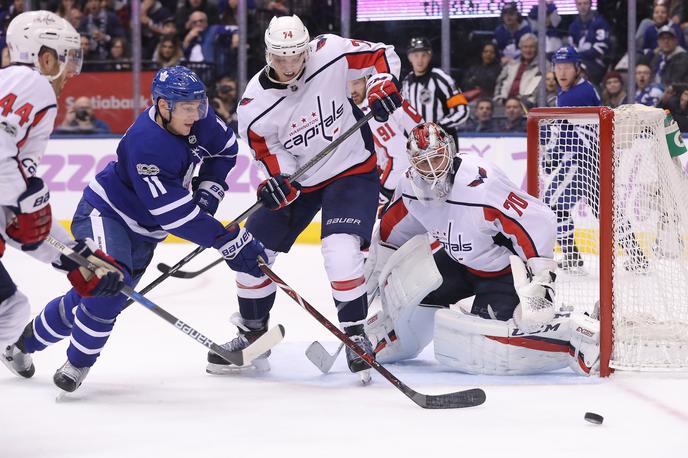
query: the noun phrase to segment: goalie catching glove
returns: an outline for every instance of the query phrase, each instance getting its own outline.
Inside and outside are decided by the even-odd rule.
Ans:
[[[251,233],[245,229],[232,225],[225,234],[217,238],[214,246],[220,253],[230,268],[235,271],[247,273],[255,277],[261,277],[263,274],[258,264],[258,256],[267,261],[268,258],[263,245],[260,241],[254,239]]]
[[[534,332],[544,325],[552,321],[555,315],[553,283],[556,277],[555,272],[557,265],[553,259],[538,257],[529,258],[525,265],[520,257],[512,255],[510,259],[515,289],[520,301],[514,312],[514,321],[520,330],[526,332]]]
[[[297,199],[301,192],[301,185],[295,181],[290,182],[288,175],[280,174],[271,177],[263,181],[258,187],[257,192],[258,198],[265,207],[271,210],[278,210],[287,206]]]
[[[36,249],[49,235],[52,223],[51,207],[49,203],[49,192],[47,187],[41,179],[37,177],[30,177],[27,181],[27,188],[18,198],[17,206],[11,209],[15,212],[15,217],[11,219],[6,228],[6,234],[11,238],[21,244],[22,250],[27,251]]]
[[[391,114],[402,105],[402,99],[400,95],[393,75],[386,73],[381,73],[371,77],[367,82],[366,87],[368,103],[376,121],[381,122],[386,122]]]
[[[52,264],[57,268],[67,272],[67,277],[74,288],[82,297],[101,296],[112,296],[118,294],[124,285],[124,270],[114,259],[99,249],[93,241],[88,239],[78,240],[72,250],[93,264],[97,266],[96,270],[92,271],[80,265],[63,254],[58,264]]]

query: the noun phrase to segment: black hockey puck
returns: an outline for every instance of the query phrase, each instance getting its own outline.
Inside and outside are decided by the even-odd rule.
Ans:
[[[598,425],[602,424],[604,419],[601,415],[594,413],[590,412],[586,412],[584,416],[584,419],[589,422]]]

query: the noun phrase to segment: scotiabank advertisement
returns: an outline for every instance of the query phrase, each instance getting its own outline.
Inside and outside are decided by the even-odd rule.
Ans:
[[[123,134],[134,120],[133,107],[133,74],[129,72],[89,72],[80,74],[68,81],[58,100],[58,112],[56,127],[60,126],[67,112],[72,106],[77,98],[84,96],[90,99],[94,116],[103,121],[110,127],[112,133]],[[141,72],[140,82],[141,92],[140,104],[141,110],[150,104],[151,86],[155,72]]]

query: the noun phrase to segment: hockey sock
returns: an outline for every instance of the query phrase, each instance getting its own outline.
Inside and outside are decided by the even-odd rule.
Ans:
[[[238,297],[238,301],[241,317],[247,320],[260,320],[267,316],[272,308],[276,297],[276,292],[274,292],[265,297],[259,298],[250,298]]]
[[[22,337],[22,343],[27,352],[31,353],[45,349],[47,346],[57,342],[64,338],[69,336],[71,332],[74,318],[73,309],[76,305],[75,299],[79,299],[69,295],[71,291],[64,296],[56,298],[49,302],[40,314],[36,316],[31,324],[33,331],[29,336],[26,332]]]
[[[367,295],[363,293],[363,295],[350,301],[341,301],[334,299],[337,307],[339,323],[345,323],[358,322],[366,318],[368,312]]]

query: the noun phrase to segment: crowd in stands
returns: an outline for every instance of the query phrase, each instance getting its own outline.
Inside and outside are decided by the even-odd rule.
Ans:
[[[593,10],[591,0],[576,0],[577,16],[559,16],[555,0],[547,0],[545,39],[547,58],[562,45],[573,44],[581,56],[585,77],[595,85],[605,105],[615,107],[624,103],[638,103],[670,109],[683,132],[688,131],[688,52],[688,0],[637,0],[636,67],[629,70],[625,47],[627,31],[626,14],[627,2],[623,0],[597,0],[597,10]],[[525,130],[525,124],[513,117],[519,112],[522,118],[529,108],[537,105],[538,88],[544,76],[546,89],[545,106],[555,106],[557,90],[556,80],[551,72],[542,75],[538,65],[538,15],[537,6],[526,12],[518,9],[518,2],[504,4],[500,15],[483,41],[479,59],[474,63],[461,59],[462,67],[452,68],[452,75],[470,103],[471,117],[459,130],[479,132],[506,131],[513,132]],[[141,55],[144,68],[150,70],[181,64],[190,66],[202,77],[211,90],[212,99],[228,122],[232,121],[237,94],[236,79],[239,32],[237,21],[238,0],[141,0],[140,15],[142,43]],[[85,58],[84,71],[127,71],[131,69],[130,1],[124,0],[33,0],[33,7],[52,10],[69,21],[82,35],[82,48]],[[332,0],[248,0],[248,67],[250,76],[264,65],[262,35],[270,19],[276,15],[299,14],[313,34],[336,30],[339,2]],[[5,63],[4,32],[11,19],[24,10],[24,0],[0,0],[0,49]],[[635,78],[636,94],[626,94],[625,88],[628,77]],[[453,57],[464,50],[458,45],[452,49]]]

